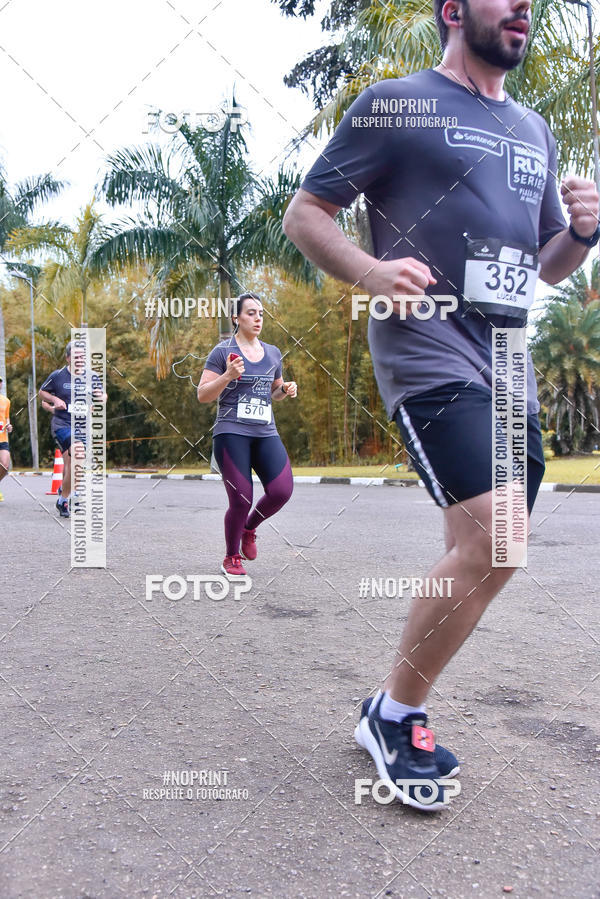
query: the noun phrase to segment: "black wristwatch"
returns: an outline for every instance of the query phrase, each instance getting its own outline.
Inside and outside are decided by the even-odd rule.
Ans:
[[[569,233],[574,240],[589,248],[592,248],[597,245],[600,240],[600,223],[599,223],[594,233],[589,237],[584,237],[576,233],[571,223],[569,226]]]
[[[285,386],[283,382],[280,386],[281,389],[284,394],[287,395],[287,391],[285,388]]]

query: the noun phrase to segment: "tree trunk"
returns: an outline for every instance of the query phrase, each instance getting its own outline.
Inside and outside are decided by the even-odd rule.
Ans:
[[[224,309],[220,312],[219,319],[219,339],[220,341],[229,337],[232,335],[232,327],[230,313],[226,313]],[[231,298],[231,284],[229,276],[225,270],[221,268],[219,274],[219,294],[221,301],[228,300]]]
[[[348,394],[349,386],[351,347],[352,321],[352,305],[350,305],[350,313],[348,323],[347,350],[346,357],[346,365],[344,391],[343,429],[344,443],[344,450],[346,457],[348,461],[350,454],[350,437],[348,427],[348,404],[349,398]]]
[[[81,324],[82,329],[87,327],[87,288],[85,285],[81,287],[82,293],[82,301]]]

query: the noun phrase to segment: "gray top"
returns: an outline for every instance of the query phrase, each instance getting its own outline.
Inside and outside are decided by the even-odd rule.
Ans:
[[[230,382],[219,397],[217,419],[213,432],[213,437],[224,432],[256,437],[277,435],[277,431],[272,410],[271,392],[273,380],[282,377],[282,356],[278,347],[259,341],[264,350],[263,359],[258,362],[252,362],[245,357],[237,343],[234,336],[223,341],[213,348],[206,361],[205,368],[220,375],[226,371],[228,356],[233,353],[244,358],[245,371],[241,378]]]
[[[348,207],[361,192],[366,197],[376,258],[388,260],[411,256],[427,264],[438,282],[425,292],[430,295],[452,295],[458,297],[458,308],[443,320],[439,305],[431,319],[391,317],[382,321],[369,317],[368,336],[377,382],[390,419],[404,399],[441,385],[462,380],[491,387],[491,327],[526,327],[527,306],[532,302],[538,249],[565,227],[556,184],[556,142],[542,117],[511,100],[497,101],[476,95],[437,72],[426,70],[407,77],[382,81],[366,89],[349,108],[329,143],[301,185],[307,191],[337,205]],[[539,411],[533,365],[528,357],[528,412]],[[465,276],[467,260],[471,266],[466,288]]]

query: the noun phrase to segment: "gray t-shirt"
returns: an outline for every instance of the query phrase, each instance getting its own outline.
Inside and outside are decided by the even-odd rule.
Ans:
[[[364,90],[346,113],[331,140],[301,185],[307,191],[336,205],[348,207],[361,192],[366,196],[375,256],[385,261],[410,256],[427,264],[438,283],[426,290],[427,295],[452,295],[459,299],[455,313],[437,306],[433,318],[421,320],[409,315],[404,321],[396,314],[382,321],[369,317],[368,336],[377,382],[390,419],[405,399],[446,383],[464,380],[491,387],[491,327],[526,327],[526,309],[509,306],[522,301],[518,294],[525,280],[535,281],[535,254],[547,241],[566,227],[556,189],[556,143],[544,119],[509,98],[501,102],[476,95],[432,69],[405,78],[384,80]],[[470,279],[465,298],[465,269],[468,248],[473,261],[482,258],[490,289],[498,287],[504,306],[490,303],[490,293],[478,297]],[[528,411],[539,411],[533,365],[528,357]]]
[[[258,362],[252,362],[244,356],[234,337],[225,340],[214,347],[207,358],[205,368],[220,375],[226,371],[228,356],[233,353],[244,358],[244,373],[239,380],[231,381],[219,397],[217,419],[213,432],[213,436],[224,433],[231,433],[256,437],[277,435],[277,430],[273,416],[271,396],[272,385],[274,380],[282,377],[282,355],[277,347],[260,341],[264,351],[263,359]]]

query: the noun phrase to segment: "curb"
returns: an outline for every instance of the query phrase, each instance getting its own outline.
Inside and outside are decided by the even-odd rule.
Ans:
[[[372,477],[293,476],[293,481],[297,484],[312,484],[368,486],[424,487],[423,481],[417,479]],[[107,472],[107,478],[112,479],[183,480],[195,480],[222,481],[221,475],[215,474],[166,474],[119,472]],[[542,482],[540,486],[540,492],[561,492],[600,493],[600,484],[567,484]],[[52,472],[48,470],[33,472],[11,472],[15,476],[28,477],[51,476]],[[253,482],[260,483],[257,476],[253,474]]]

